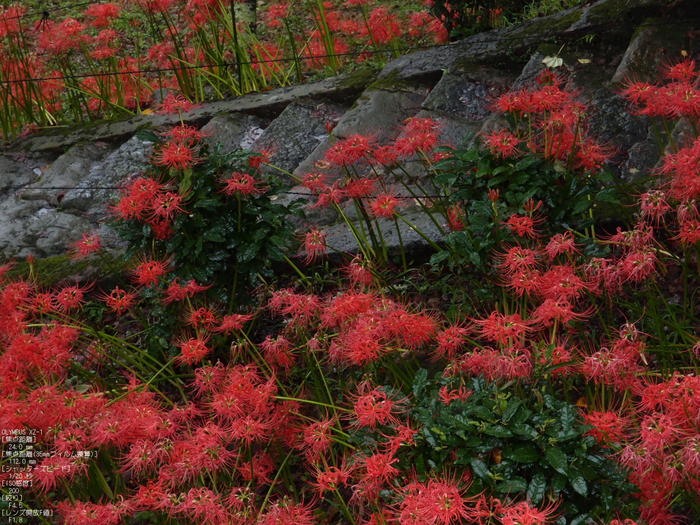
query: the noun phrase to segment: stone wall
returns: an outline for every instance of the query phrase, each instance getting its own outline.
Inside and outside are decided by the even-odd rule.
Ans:
[[[412,116],[443,119],[442,141],[456,146],[473,133],[498,124],[488,104],[497,95],[529,84],[544,66],[544,57],[558,55],[563,61],[561,69],[581,91],[581,100],[595,107],[594,132],[616,147],[619,153],[608,168],[628,181],[649,172],[660,157],[649,121],[630,115],[618,93],[626,78],[652,77],[661,65],[687,56],[700,60],[700,8],[694,1],[634,0],[602,0],[505,29],[485,32],[452,44],[407,55],[393,61],[381,71],[366,70],[310,84],[257,93],[207,104],[184,115],[184,123],[201,126],[210,133],[209,142],[222,142],[227,150],[239,147],[273,149],[272,163],[300,177],[307,172],[334,141],[356,133],[373,134],[378,142],[394,139],[402,122]],[[178,117],[149,114],[121,121],[99,122],[67,129],[48,129],[11,144],[0,157],[0,260],[21,259],[32,253],[38,259],[59,256],[65,252],[68,244],[88,232],[100,233],[108,249],[118,252],[122,246],[108,225],[107,206],[121,180],[140,171],[148,164],[153,145],[142,130],[166,128],[180,122]],[[332,214],[310,214],[310,219],[328,230],[337,249],[352,251],[358,247]],[[417,208],[404,210],[410,220],[439,242],[441,234]],[[404,244],[419,246],[425,241],[408,228],[402,233]],[[326,122],[336,124],[331,137],[326,131]],[[304,193],[289,179],[292,193]],[[398,243],[398,238],[388,238],[387,243]]]

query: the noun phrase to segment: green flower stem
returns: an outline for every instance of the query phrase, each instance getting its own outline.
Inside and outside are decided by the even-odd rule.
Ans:
[[[343,411],[348,413],[352,413],[352,410],[321,402],[300,398],[289,397],[283,396],[275,396],[275,400],[290,401],[295,401],[303,403],[326,407],[334,410],[338,410]]]
[[[418,234],[425,240],[438,252],[443,250],[433,241],[428,237],[419,229],[404,217],[400,214],[396,213],[395,216],[400,219],[410,227],[414,231]]]

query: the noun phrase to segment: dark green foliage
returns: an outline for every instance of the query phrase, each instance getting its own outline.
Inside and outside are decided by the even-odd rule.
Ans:
[[[288,219],[289,214],[301,211],[297,205],[285,206],[274,201],[285,189],[277,178],[267,177],[259,183],[267,188],[260,194],[226,196],[222,191],[223,185],[221,180],[235,172],[255,173],[248,161],[253,152],[240,150],[223,154],[218,146],[203,162],[194,165],[188,177],[178,183],[189,185],[186,212],[175,215],[172,224],[173,235],[165,241],[155,239],[150,225],[135,221],[120,221],[117,225],[121,237],[129,243],[128,257],[142,251],[171,255],[174,269],[172,277],[179,277],[184,281],[195,279],[198,283],[213,285],[209,293],[214,300],[225,301],[230,294],[248,290],[260,283],[259,276],[272,277],[272,262],[284,260],[284,250],[289,248],[294,230]],[[155,169],[147,175],[163,178],[162,170]]]
[[[473,379],[465,384],[465,390],[472,392],[466,400],[451,400],[448,406],[440,397],[440,388],[455,389],[454,379],[439,377],[434,381],[427,381],[427,371],[423,370],[417,374],[414,384],[415,405],[411,409],[412,420],[421,428],[415,438],[416,447],[410,450],[405,460],[414,463],[419,478],[446,467],[457,472],[468,470],[472,472],[474,482],[469,492],[473,494],[485,491],[504,501],[508,498],[527,499],[541,507],[562,498],[560,511],[567,524],[580,523],[591,517],[597,522],[619,509],[623,500],[630,504],[635,487],[626,481],[626,474],[611,457],[613,451],[598,446],[594,437],[585,434],[591,427],[584,424],[576,406],[524,385],[488,383],[483,377]]]
[[[615,189],[605,186],[612,180],[608,174],[580,177],[571,173],[560,163],[548,162],[531,153],[522,155],[518,160],[508,159],[504,160],[484,149],[476,147],[471,149],[449,150],[453,157],[441,161],[435,165],[437,183],[450,188],[449,201],[461,207],[464,230],[451,232],[446,238],[447,250],[436,254],[431,261],[434,265],[445,262],[452,268],[470,264],[484,272],[493,271],[492,258],[494,249],[517,239],[505,224],[512,214],[527,215],[526,206],[531,199],[536,205],[541,201],[541,206],[530,214],[536,222],[536,229],[554,234],[573,229],[583,232],[595,222],[590,212],[595,203],[615,201]]]

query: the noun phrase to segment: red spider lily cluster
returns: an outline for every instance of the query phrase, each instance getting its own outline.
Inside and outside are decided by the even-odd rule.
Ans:
[[[535,85],[502,95],[494,104],[494,109],[503,114],[508,113],[516,118],[517,128],[514,132],[506,130],[493,131],[484,136],[484,143],[493,153],[504,158],[517,156],[524,145],[529,151],[539,153],[545,158],[552,161],[563,161],[570,168],[596,172],[610,158],[613,149],[598,142],[588,134],[588,118],[590,108],[578,100],[580,93],[567,86],[567,78],[546,68],[535,80]]]
[[[91,5],[82,12],[62,19],[60,9],[36,23],[37,14],[18,4],[0,8],[0,54],[3,79],[7,81],[1,88],[4,114],[18,117],[17,123],[1,118],[3,135],[16,133],[15,125],[46,124],[65,118],[73,120],[113,114],[138,112],[152,105],[154,92],[166,89],[190,100],[202,101],[206,97],[204,86],[212,86],[219,97],[288,84],[293,73],[299,83],[307,75],[329,66],[334,74],[350,61],[365,62],[389,50],[396,56],[402,47],[418,44],[447,42],[447,34],[441,21],[428,14],[419,2],[412,4],[413,12],[405,14],[376,0],[335,5],[331,2],[275,3],[262,8],[255,27],[250,27],[240,14],[234,20],[230,4],[207,1],[141,0],[130,2],[120,1]],[[231,75],[226,64],[241,61],[241,76]]]
[[[675,253],[683,250],[688,273],[698,240],[680,235],[670,217],[674,211],[681,229],[697,218],[696,196],[674,179],[693,180],[689,167],[695,140],[666,155],[660,170],[661,186],[641,196],[637,224],[629,231],[619,230],[600,242],[610,254],[592,259],[571,231],[551,235],[544,229],[546,204],[530,201],[507,221],[513,241],[499,248],[494,264],[503,295],[497,307],[459,319],[390,296],[373,259],[358,254],[343,267],[344,282],[320,294],[300,286],[266,290],[266,301],[245,313],[204,300],[205,284],[170,277],[173,259],[141,257],[128,273],[134,288],[122,284],[97,296],[117,317],[143,317],[141,291],[164,305],[177,305],[180,332],[169,336],[173,352],[158,359],[138,346],[78,320],[92,285],[67,284],[45,292],[33,278],[10,277],[11,265],[0,267],[0,429],[37,429],[36,449],[47,453],[30,472],[1,471],[0,480],[9,484],[32,480],[28,495],[55,510],[65,524],[124,524],[146,512],[162,523],[177,520],[215,525],[314,525],[328,518],[369,525],[397,522],[401,525],[516,525],[556,523],[567,503],[550,494],[537,506],[521,493],[501,499],[473,490],[472,471],[451,456],[422,478],[406,458],[416,443],[415,395],[410,387],[415,363],[428,361],[456,383],[440,390],[435,402],[454,407],[475,395],[464,385],[474,375],[517,388],[531,387],[544,378],[553,392],[580,397],[581,414],[598,446],[610,448],[640,491],[640,515],[646,524],[678,523],[678,500],[696,501],[700,490],[700,406],[696,374],[664,371],[644,320],[603,324],[607,310],[647,288],[657,295],[656,283]],[[391,145],[377,145],[371,137],[353,136],[337,142],[323,160],[328,164],[304,178],[304,185],[327,204],[365,198],[372,217],[395,217],[398,201],[377,173],[361,177],[358,171],[386,167],[418,154],[428,165],[438,140],[439,124],[431,119],[413,119]],[[128,182],[114,211],[120,218],[142,220],[153,227],[183,213],[187,198],[164,181],[143,177]],[[243,200],[265,190],[250,176],[239,172],[224,175],[222,193]],[[325,234],[314,229],[304,241],[309,262],[326,251]],[[561,135],[552,143],[565,144],[568,130],[547,124],[532,112],[535,133]],[[100,239],[87,234],[71,250],[77,258],[100,251]],[[552,160],[562,160],[538,136],[513,137]],[[686,63],[666,70],[668,83],[693,79],[696,66]],[[202,138],[184,125],[170,134],[173,143],[197,145]],[[696,334],[690,334],[678,356],[689,361],[700,357]],[[572,103],[547,73],[539,89]],[[634,525],[632,520],[613,516],[610,525]],[[540,110],[548,115],[564,110],[553,105]],[[492,135],[490,148],[510,137]],[[597,318],[602,319],[598,336],[591,333]],[[500,196],[494,189],[490,201],[496,206]],[[121,372],[127,379],[111,385]],[[73,377],[90,383],[77,387]]]
[[[373,218],[395,218],[400,208],[406,204],[406,200],[398,195],[393,186],[388,186],[385,179],[379,174],[385,169],[389,169],[397,163],[417,155],[429,164],[444,157],[444,153],[435,151],[440,144],[441,123],[431,118],[412,118],[407,121],[394,140],[388,144],[377,144],[374,137],[357,134],[336,141],[326,152],[324,158],[315,163],[317,170],[304,175],[301,184],[317,197],[316,207],[341,206],[349,199],[356,201]]]

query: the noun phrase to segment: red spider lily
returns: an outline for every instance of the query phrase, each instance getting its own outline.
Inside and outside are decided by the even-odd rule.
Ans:
[[[269,438],[272,431],[272,425],[270,421],[265,421],[261,418],[248,415],[237,419],[231,423],[230,428],[232,437],[243,442],[249,447],[254,443],[265,443]]]
[[[327,247],[325,235],[320,229],[311,229],[305,236],[303,250],[305,254],[304,261],[306,264],[310,264],[316,261],[319,257],[327,254],[328,247]]]
[[[308,504],[300,503],[295,504],[285,498],[281,501],[274,504],[270,508],[266,513],[258,517],[257,525],[314,525],[316,522],[313,511],[313,503]]]
[[[520,502],[502,508],[501,512],[500,521],[502,525],[542,525],[555,516],[559,503],[555,501],[542,510],[532,506],[527,502]]]
[[[508,249],[505,254],[498,256],[500,260],[498,266],[504,270],[506,274],[513,274],[520,271],[527,270],[532,270],[536,266],[541,255],[539,251],[519,246],[515,246]]]
[[[327,175],[323,173],[319,172],[312,172],[304,176],[302,180],[302,186],[308,189],[313,193],[317,194],[321,192],[326,187],[325,180],[327,179]]]
[[[361,481],[360,487],[366,492],[367,496],[378,491],[384,483],[391,483],[394,478],[398,475],[399,471],[392,465],[400,460],[389,453],[376,453],[371,455],[360,458],[359,462],[361,469],[360,471]]]
[[[195,309],[190,305],[184,319],[186,325],[194,327],[196,329],[211,329],[220,321],[217,316],[217,313],[215,309],[207,309],[206,307],[202,307]]]
[[[288,15],[289,5],[284,3],[276,3],[269,6],[266,12],[261,14],[261,18],[265,21],[270,28],[278,28],[283,26],[283,21]]]
[[[585,433],[595,437],[598,443],[623,443],[625,440],[627,428],[629,424],[629,420],[618,413],[614,411],[601,412],[597,411],[591,411],[584,415],[584,422],[589,425],[595,427]]]
[[[162,260],[158,260],[154,259],[150,260],[142,256],[143,261],[135,268],[131,272],[135,279],[137,284],[150,287],[158,284],[160,278],[169,271],[169,267],[172,261],[172,258],[166,258]]]
[[[435,338],[438,345],[434,348],[431,360],[446,359],[451,360],[455,358],[458,351],[462,349],[465,342],[465,337],[470,333],[468,329],[459,325],[453,325],[438,331]]]
[[[424,313],[411,313],[403,308],[397,308],[390,313],[387,317],[384,324],[389,333],[405,344],[409,348],[415,349],[432,340],[433,336],[437,329],[437,321],[431,316]]]
[[[120,315],[131,308],[136,302],[137,292],[127,292],[117,286],[109,295],[103,293],[99,298],[106,303],[107,306],[114,312]]]
[[[95,19],[92,22],[93,27],[108,27],[111,23],[112,20],[118,18],[121,8],[121,7],[115,4],[106,3],[104,4],[96,4],[90,5],[86,11],[82,14]]]
[[[658,225],[661,221],[666,213],[670,212],[672,209],[666,200],[666,195],[663,191],[655,190],[651,190],[641,195],[640,200],[640,209],[642,219],[650,220],[653,224]]]
[[[330,186],[325,185],[318,187],[317,191],[318,197],[318,201],[312,206],[316,208],[325,208],[331,206],[338,205],[346,196],[345,190],[341,188],[341,182],[337,181]]]
[[[378,424],[385,425],[394,425],[399,422],[393,412],[402,412],[405,410],[402,404],[404,400],[395,401],[390,398],[385,391],[376,388],[366,394],[362,394],[356,395],[353,410],[354,413],[352,426],[367,427],[372,429],[376,428]]]
[[[305,453],[307,459],[311,462],[318,461],[322,454],[326,452],[331,447],[334,426],[337,424],[337,418],[334,417],[330,418],[327,417],[320,421],[309,424],[304,427],[302,440],[298,447]]]
[[[187,211],[180,207],[186,203],[183,202],[187,195],[182,195],[178,193],[169,191],[156,195],[151,204],[151,215],[147,218],[151,221],[171,221],[176,214],[185,212]]]
[[[373,138],[358,134],[354,134],[345,139],[339,141],[328,149],[325,154],[325,158],[333,165],[342,166],[347,166],[354,163],[368,155],[372,149],[373,145]]]
[[[399,156],[393,144],[388,145],[380,146],[374,149],[371,153],[371,159],[372,163],[379,164],[386,166],[390,166],[395,164]]]
[[[289,340],[282,336],[275,338],[271,336],[267,336],[265,340],[260,345],[267,363],[275,369],[282,367],[288,372],[295,363],[295,359],[292,350],[292,345]]]
[[[575,268],[570,265],[554,265],[538,279],[539,286],[537,292],[540,297],[557,300],[561,299],[569,301],[577,298],[587,291],[587,284],[579,277],[575,273]]]
[[[540,236],[540,235],[535,229],[536,224],[544,221],[544,218],[534,219],[533,217],[516,214],[512,214],[505,224],[512,232],[521,237],[526,237],[533,239]]]
[[[83,288],[76,284],[75,286],[67,286],[54,293],[54,300],[56,304],[55,310],[64,313],[81,307],[85,300],[84,297],[85,293],[92,287],[94,283],[84,285]]]
[[[372,265],[371,261],[366,261],[362,255],[356,255],[348,265],[343,268],[343,273],[348,277],[349,277],[353,286],[358,285],[364,287],[369,286],[375,281],[375,277],[372,271]]]
[[[364,178],[363,179],[351,180],[343,189],[347,197],[353,199],[362,199],[374,193],[375,187],[377,183],[377,179]]]
[[[231,314],[223,317],[218,327],[212,329],[214,331],[228,334],[242,330],[245,323],[253,319],[255,315],[249,314]]]
[[[344,460],[340,467],[330,466],[323,468],[315,465],[312,473],[316,481],[310,484],[318,492],[319,496],[323,497],[323,493],[327,491],[336,491],[340,489],[342,485],[347,485],[353,471],[353,467],[345,464]]]
[[[401,27],[396,18],[390,14],[387,7],[382,6],[373,9],[369,16],[366,30],[371,34],[371,41],[375,44],[387,44],[393,40],[401,37],[402,33]]]
[[[686,59],[676,64],[664,64],[661,69],[661,73],[664,79],[685,82],[689,82],[699,75],[697,71],[695,71],[696,67],[695,61]]]
[[[192,126],[184,125],[179,126],[175,126],[168,131],[165,135],[169,136],[174,142],[193,146],[202,141],[208,135]]]
[[[374,318],[360,320],[355,327],[340,340],[336,341],[337,345],[343,350],[343,358],[348,362],[358,366],[362,366],[375,361],[390,350],[384,340],[385,330]]]
[[[551,326],[555,320],[562,324],[566,324],[572,320],[582,320],[587,317],[592,313],[592,309],[582,312],[574,312],[573,307],[570,302],[562,299],[547,299],[533,312],[532,319],[545,326]]]
[[[196,154],[196,149],[189,145],[176,141],[172,141],[164,144],[153,156],[153,162],[155,165],[162,166],[175,170],[186,170],[198,161]]]
[[[658,260],[656,250],[650,247],[632,250],[620,263],[620,268],[625,280],[631,281],[637,283],[641,282],[653,275],[656,271],[656,267]]]
[[[224,382],[226,371],[220,361],[215,366],[204,366],[200,367],[195,370],[195,378],[190,386],[194,392],[195,397],[200,397],[205,394],[210,394],[216,392],[220,392],[224,386]]]
[[[187,113],[197,107],[182,95],[175,95],[171,93],[167,95],[160,105],[156,112],[162,114],[170,114]]]
[[[680,242],[684,246],[692,246],[700,242],[700,221],[694,219],[690,219],[680,223],[680,230],[678,234],[674,239]]]
[[[206,344],[211,337],[206,337],[202,338],[197,338],[181,339],[174,344],[181,349],[181,354],[173,361],[177,364],[185,364],[192,365],[199,362],[210,353],[212,349],[208,348]]]
[[[609,160],[613,153],[613,149],[600,144],[590,138],[586,138],[579,142],[575,155],[575,159],[574,168],[582,168],[593,173],[598,170]]]
[[[457,400],[466,401],[473,391],[468,391],[462,386],[459,387],[459,389],[452,390],[448,390],[447,386],[444,386],[439,392],[439,396],[441,400],[446,406],[450,405],[451,401]]]
[[[497,132],[495,130],[489,134],[484,135],[484,143],[490,150],[492,154],[499,156],[502,158],[508,158],[516,156],[519,153],[518,146],[522,141],[510,132],[507,130],[501,130]]]
[[[133,513],[133,507],[128,501],[122,500],[118,503],[97,504],[89,502],[85,503],[80,501],[71,502],[67,501],[60,502],[57,506],[57,510],[66,523],[79,523],[88,525],[116,525],[122,522],[122,517]]]
[[[260,183],[252,176],[245,173],[233,172],[232,176],[226,178],[219,181],[226,186],[219,191],[229,196],[239,196],[246,197],[250,195],[258,195],[264,193],[268,188],[257,186],[255,185]]]
[[[394,142],[394,150],[399,157],[410,157],[417,153],[427,154],[435,148],[438,144],[438,138],[440,133],[439,129],[425,131],[412,131],[405,134]]]
[[[396,196],[389,194],[382,194],[377,197],[371,202],[369,204],[370,213],[375,217],[381,217],[391,219],[393,219],[398,208],[404,205]]]
[[[531,330],[531,322],[523,320],[519,314],[505,315],[498,312],[492,312],[487,319],[480,320],[476,319],[471,320],[479,327],[479,331],[482,336],[491,341],[501,344],[508,344],[510,339],[518,339]]]
[[[73,243],[73,247],[71,255],[71,259],[76,260],[80,260],[100,251],[102,248],[100,236],[86,233],[82,236],[82,239]]]
[[[571,255],[579,252],[576,248],[574,236],[571,232],[568,231],[561,234],[555,234],[549,241],[545,247],[545,251],[550,261],[563,254]]]

